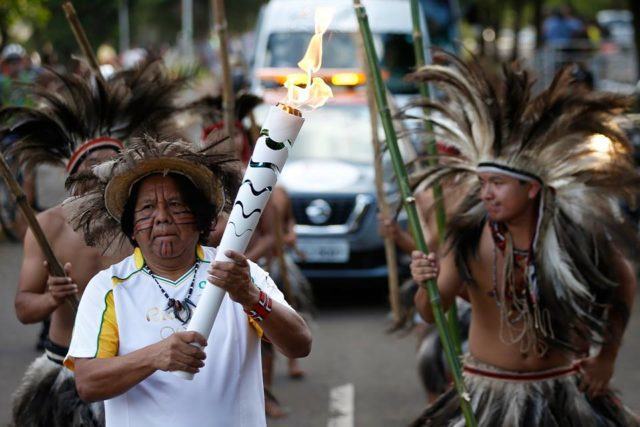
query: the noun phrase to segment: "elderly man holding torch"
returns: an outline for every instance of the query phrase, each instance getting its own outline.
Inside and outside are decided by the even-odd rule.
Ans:
[[[71,346],[64,364],[75,370],[79,394],[85,401],[105,400],[107,426],[170,424],[174,426],[213,425],[265,425],[264,401],[260,360],[260,337],[267,338],[289,357],[304,357],[310,352],[311,335],[304,321],[287,303],[267,273],[235,251],[224,253],[232,262],[215,262],[216,249],[202,246],[215,215],[222,209],[237,184],[236,166],[232,156],[195,154],[182,142],[162,142],[143,140],[133,145],[115,159],[94,169],[100,183],[97,188],[67,203],[74,225],[83,229],[87,237],[105,241],[125,235],[136,248],[132,255],[96,275],[87,286],[78,311]],[[185,329],[207,286],[215,286],[226,291],[211,333],[207,336]],[[169,371],[183,371],[196,374],[189,383]]]
[[[93,169],[99,184],[94,190],[66,203],[75,228],[83,230],[88,241],[108,244],[123,233],[137,249],[130,257],[95,276],[87,287],[78,312],[66,365],[75,370],[79,395],[86,400],[105,399],[107,425],[240,425],[265,425],[264,401],[259,340],[264,334],[286,357],[305,357],[310,351],[312,337],[303,319],[288,305],[268,274],[242,256],[304,121],[300,110],[318,108],[333,94],[322,79],[310,77],[321,67],[322,35],[330,22],[330,10],[316,10],[316,32],[300,65],[309,78],[304,89],[287,80],[287,99],[270,109],[231,211],[218,249],[202,247],[213,221],[234,192],[237,180],[234,156],[196,154],[178,142],[142,141],[124,152],[117,159]],[[178,371],[174,377],[166,371]]]

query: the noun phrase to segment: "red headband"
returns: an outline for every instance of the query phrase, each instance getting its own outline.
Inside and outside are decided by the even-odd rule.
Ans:
[[[460,152],[457,148],[450,145],[446,145],[445,143],[438,141],[436,144],[437,150],[439,154],[444,154],[454,156],[456,156],[460,154]]]
[[[115,138],[107,137],[99,137],[87,141],[80,145],[73,153],[66,166],[67,173],[73,173],[78,165],[85,155],[94,150],[102,148],[111,148],[119,152],[123,147],[123,143]]]
[[[223,129],[225,124],[224,121],[219,121],[203,129],[202,135],[202,139],[203,141],[207,138],[209,134],[215,130],[219,130]],[[233,123],[235,127],[240,130],[244,130],[244,128],[241,122],[242,121],[237,120]]]

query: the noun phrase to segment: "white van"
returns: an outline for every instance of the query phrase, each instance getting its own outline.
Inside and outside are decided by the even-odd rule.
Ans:
[[[281,86],[287,73],[298,72],[296,63],[303,57],[310,39],[314,31],[314,12],[317,7],[332,7],[335,11],[335,15],[324,38],[323,51],[323,63],[319,74],[335,85],[340,79],[335,76],[340,76],[347,72],[360,72],[359,54],[357,49],[358,25],[352,0],[271,0],[261,11],[258,22],[253,65],[253,75],[252,90],[259,94],[263,89]],[[378,55],[381,62],[383,75],[391,92],[397,94],[415,93],[415,86],[404,81],[403,77],[415,67],[415,60],[412,43],[412,22],[409,0],[363,0],[363,4],[366,8]],[[354,85],[363,84],[364,79],[345,79]]]

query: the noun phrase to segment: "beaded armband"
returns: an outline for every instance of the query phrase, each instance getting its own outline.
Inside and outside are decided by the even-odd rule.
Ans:
[[[262,322],[267,317],[271,314],[272,308],[272,300],[265,292],[261,291],[260,293],[258,302],[249,309],[244,309],[245,312],[249,317],[258,322]]]

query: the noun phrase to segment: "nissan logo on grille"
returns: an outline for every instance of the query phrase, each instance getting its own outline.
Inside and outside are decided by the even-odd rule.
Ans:
[[[318,225],[323,224],[327,222],[331,216],[332,211],[331,207],[329,203],[322,199],[313,200],[306,208],[305,212],[310,221],[314,224]]]

